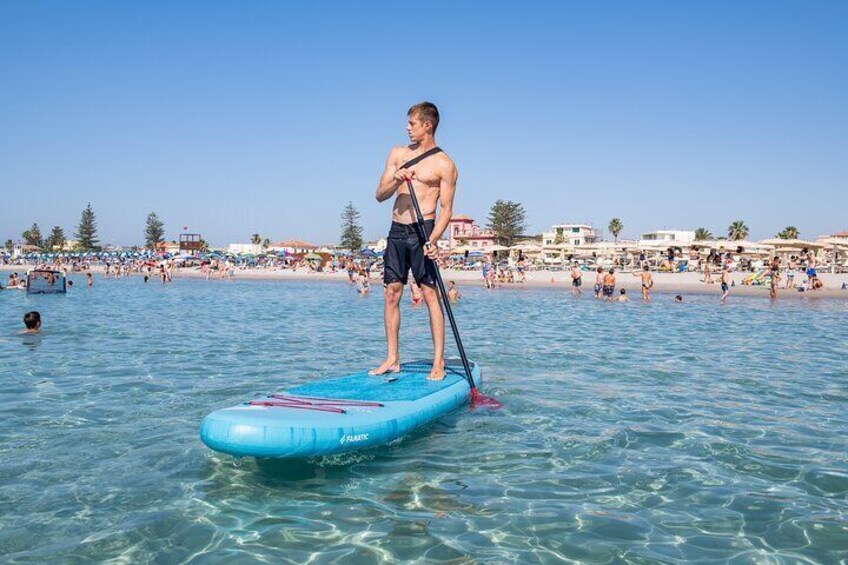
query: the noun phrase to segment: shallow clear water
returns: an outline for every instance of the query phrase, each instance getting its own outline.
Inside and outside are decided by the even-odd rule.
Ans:
[[[690,297],[681,305],[660,294],[652,304],[607,304],[570,300],[564,291],[463,289],[466,297],[456,310],[470,356],[484,366],[485,389],[506,406],[498,413],[461,410],[402,443],[367,453],[300,463],[239,462],[207,450],[198,439],[198,423],[207,412],[292,385],[369,366],[383,355],[381,296],[358,297],[349,285],[335,283],[178,281],[170,285],[98,278],[90,290],[80,280],[67,296],[36,296],[0,291],[0,559],[9,562],[174,562],[369,563],[406,561],[460,563],[651,563],[655,562],[832,563],[848,560],[848,397],[846,301],[732,299],[723,307],[712,297]],[[406,360],[430,353],[426,311],[410,309],[405,296],[402,342]],[[40,310],[45,330],[38,336],[18,335],[24,311]]]

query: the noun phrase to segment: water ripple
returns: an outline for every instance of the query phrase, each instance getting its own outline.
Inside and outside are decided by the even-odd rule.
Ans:
[[[842,302],[796,301],[775,304],[744,297],[722,307],[709,297],[694,297],[676,305],[660,295],[653,304],[605,304],[549,290],[486,291],[468,288],[456,312],[469,353],[483,364],[487,391],[506,405],[500,412],[460,411],[396,444],[365,452],[298,462],[234,460],[205,450],[197,436],[199,420],[210,410],[323,376],[368,366],[383,355],[380,296],[360,298],[345,284],[178,281],[172,285],[98,279],[90,290],[79,284],[66,296],[28,297],[22,293],[0,292],[0,419],[0,553],[7,562],[328,563],[835,563],[848,561],[848,382],[844,354],[848,341]],[[404,304],[402,342],[406,359],[428,354],[427,313]],[[36,337],[16,334],[23,313],[33,308],[43,313],[45,331]]]

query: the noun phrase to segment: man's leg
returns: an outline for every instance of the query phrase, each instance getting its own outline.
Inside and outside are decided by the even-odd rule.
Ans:
[[[387,356],[385,361],[377,368],[369,371],[369,375],[380,375],[391,372],[400,372],[399,343],[400,311],[399,303],[403,293],[403,284],[400,282],[387,283],[384,293],[384,321],[387,344]]]
[[[432,370],[428,376],[428,380],[441,380],[445,377],[444,362],[445,326],[444,316],[441,308],[437,289],[433,286],[426,284],[422,284],[421,287],[429,312],[430,326],[434,349],[434,353]]]

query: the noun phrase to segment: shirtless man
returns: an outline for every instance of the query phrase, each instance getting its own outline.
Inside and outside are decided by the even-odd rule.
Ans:
[[[382,202],[394,196],[392,223],[384,256],[384,319],[387,342],[387,357],[381,365],[369,372],[372,376],[400,371],[399,335],[400,317],[399,304],[410,269],[416,283],[420,286],[429,311],[430,325],[434,348],[433,367],[427,378],[431,380],[441,380],[445,377],[444,360],[444,319],[436,286],[433,261],[438,257],[437,242],[447,227],[452,215],[452,209],[458,173],[455,164],[444,152],[435,153],[408,168],[402,166],[416,157],[436,148],[435,135],[439,122],[439,114],[435,104],[425,102],[412,106],[408,112],[407,131],[411,144],[391,149],[376,192],[376,200]],[[407,180],[412,182],[430,236],[423,249],[419,240],[417,219],[407,186]],[[437,204],[442,208],[437,217]]]
[[[604,275],[602,267],[598,266],[596,270],[596,275],[594,289],[595,299],[602,299],[601,292],[602,292]]]
[[[614,268],[610,268],[607,274],[604,275],[603,279],[603,283],[602,292],[604,300],[613,301],[613,294],[616,284],[616,280],[614,274]]]
[[[786,272],[786,282],[785,289],[792,289],[794,282],[794,278],[796,271],[797,265],[795,256],[794,255],[789,258],[788,265]]]
[[[572,295],[576,298],[582,297],[582,292],[581,288],[582,284],[582,272],[578,264],[575,262],[572,266],[570,273],[570,275],[572,282]]]
[[[643,271],[641,274],[633,273],[634,277],[641,277],[641,286],[643,301],[650,301],[650,289],[652,288],[653,284],[652,276],[649,269],[649,267],[646,263],[643,267]]]

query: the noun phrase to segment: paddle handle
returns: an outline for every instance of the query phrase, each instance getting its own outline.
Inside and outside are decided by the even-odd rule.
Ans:
[[[466,379],[470,387],[473,396],[476,392],[477,388],[474,382],[469,362],[466,355],[450,303],[437,262],[433,259],[425,258],[432,262],[435,277],[439,293],[448,316],[453,335],[461,358],[465,373]],[[412,184],[411,180],[407,179],[407,185],[416,215],[419,226],[418,234],[422,248],[426,248],[430,235],[427,231],[426,225]]]

